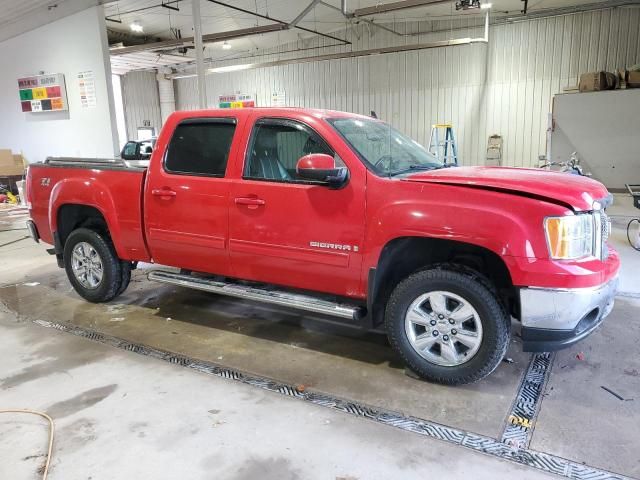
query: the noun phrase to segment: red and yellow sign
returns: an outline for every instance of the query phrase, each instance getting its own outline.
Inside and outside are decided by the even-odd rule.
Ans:
[[[219,108],[247,108],[255,106],[255,99],[253,95],[247,94],[232,94],[228,95],[219,95]]]
[[[24,112],[39,112],[68,110],[64,78],[64,74],[49,74],[22,78],[18,79],[19,94],[21,103],[21,110]]]

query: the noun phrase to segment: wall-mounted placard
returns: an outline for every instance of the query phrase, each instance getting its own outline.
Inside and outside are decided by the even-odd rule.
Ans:
[[[237,93],[239,94],[221,95],[219,97],[219,108],[240,108],[255,107],[255,99],[254,95],[250,94],[241,94]]]
[[[285,107],[287,103],[286,100],[286,92],[282,91],[278,91],[280,92],[272,92],[272,96],[271,105],[273,107]]]
[[[18,84],[22,112],[40,112],[68,110],[65,82],[63,74],[49,74],[45,75],[37,75],[18,79]]]
[[[95,80],[93,71],[84,71],[77,74],[78,84],[80,95],[81,104],[83,108],[91,108],[96,107],[97,104],[96,97]]]

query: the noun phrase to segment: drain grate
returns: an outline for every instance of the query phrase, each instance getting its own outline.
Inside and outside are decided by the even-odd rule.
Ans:
[[[100,343],[177,364],[199,372],[236,381],[335,410],[421,435],[440,440],[535,468],[542,471],[577,480],[632,480],[628,477],[605,471],[545,453],[517,447],[489,437],[457,429],[415,417],[406,416],[401,413],[364,405],[325,394],[306,390],[301,392],[294,386],[266,378],[245,374],[235,370],[209,362],[185,357],[140,344],[134,344],[127,341],[91,330],[59,323],[37,320],[33,322],[46,328],[52,328],[86,338],[92,339]],[[537,403],[550,369],[552,357],[548,354],[538,354],[533,358],[514,406],[514,410],[523,413],[531,412],[531,400],[534,400],[533,412],[537,409]],[[524,400],[519,403],[521,393]]]
[[[539,353],[533,355],[525,376],[524,376],[507,420],[507,424],[502,435],[502,442],[510,446],[520,449],[528,448],[535,421],[538,412],[544,387],[550,375],[553,358],[553,353]]]

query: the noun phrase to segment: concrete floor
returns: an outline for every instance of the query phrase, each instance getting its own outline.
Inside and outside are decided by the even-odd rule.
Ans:
[[[148,283],[139,270],[126,294],[107,305],[92,305],[79,298],[43,247],[27,240],[6,244],[25,236],[23,229],[0,232],[0,303],[5,307],[0,322],[4,362],[0,368],[0,408],[39,408],[55,413],[58,429],[52,478],[172,478],[180,474],[187,478],[417,478],[426,472],[447,477],[501,478],[510,475],[538,479],[542,474],[491,457],[235,383],[198,373],[37,326],[28,320],[46,319],[75,324],[134,341],[365,403],[402,412],[498,439],[529,357],[519,351],[519,340],[514,338],[508,355],[515,362],[502,364],[492,376],[476,385],[453,388],[433,385],[408,378],[382,337],[319,322],[313,315]],[[637,430],[640,420],[640,326],[637,321],[640,287],[636,281],[640,255],[622,243],[623,231],[616,229],[612,238],[623,255],[622,297],[605,325],[589,339],[557,355],[532,440],[532,448],[627,475],[640,477]],[[0,416],[0,457],[13,460],[0,463],[0,478],[30,478],[43,460],[29,452],[44,452],[45,430],[37,419]],[[621,401],[599,387],[606,386],[630,401]],[[575,358],[582,351],[584,360]]]
[[[5,354],[0,369],[2,388],[0,407],[26,407],[48,411],[55,420],[57,428],[51,473],[51,479],[226,479],[355,479],[424,478],[425,472],[438,478],[467,478],[490,479],[511,476],[526,479],[549,478],[533,470],[436,441],[247,386],[189,371],[184,368],[108,347],[16,319],[4,312],[0,317],[0,336]],[[2,415],[0,421],[0,479],[37,479],[35,472],[42,464],[47,429],[42,421],[23,415]]]

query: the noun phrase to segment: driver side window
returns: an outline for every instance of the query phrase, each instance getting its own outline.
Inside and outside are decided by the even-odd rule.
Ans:
[[[264,180],[280,182],[306,182],[296,174],[296,166],[299,158],[314,153],[322,153],[336,157],[336,164],[344,165],[322,138],[307,126],[291,120],[263,119],[257,121],[253,129],[246,163],[243,178]]]

